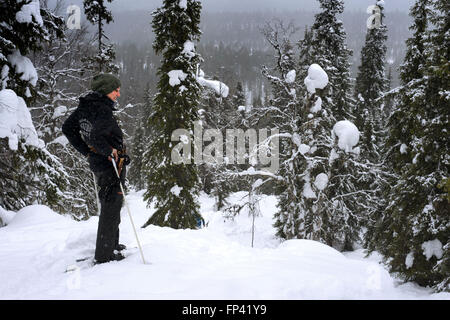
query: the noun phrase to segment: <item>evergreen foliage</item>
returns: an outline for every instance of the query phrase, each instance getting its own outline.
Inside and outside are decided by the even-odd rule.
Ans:
[[[328,75],[330,81],[325,94],[330,105],[330,113],[334,116],[337,121],[346,120],[354,121],[353,111],[354,107],[354,101],[352,97],[350,70],[350,58],[353,54],[351,50],[347,48],[346,41],[346,34],[342,21],[338,19],[338,15],[342,14],[344,10],[344,0],[318,0],[322,11],[315,15],[315,21],[311,28],[313,35],[311,41],[311,48],[309,56],[313,57],[314,61],[307,64],[316,63],[322,67]]]
[[[380,9],[380,26],[371,29],[367,28],[365,43],[361,51],[361,62],[356,79],[355,92],[356,107],[354,112],[355,118],[355,124],[361,132],[361,142],[364,147],[362,156],[373,163],[379,163],[381,158],[380,148],[382,145],[383,138],[384,118],[383,113],[384,101],[381,96],[387,91],[388,85],[388,81],[385,76],[387,28],[384,22],[385,18],[384,10],[384,6],[378,6]]]
[[[449,290],[449,267],[450,209],[447,192],[444,187],[449,175],[449,142],[447,133],[449,125],[449,99],[448,90],[450,86],[449,67],[449,36],[448,38],[450,7],[448,1],[417,0],[411,10],[413,35],[407,42],[408,48],[404,63],[401,69],[402,86],[398,90],[394,110],[389,119],[389,136],[387,142],[387,159],[395,178],[390,181],[392,186],[385,195],[388,204],[383,215],[378,220],[374,239],[370,248],[375,249],[382,253],[393,272],[396,272],[406,280],[413,281],[425,286],[431,285],[440,290]]]
[[[31,61],[25,55],[35,51],[41,50],[44,43],[48,42],[51,36],[64,38],[62,27],[63,19],[53,14],[48,9],[37,7],[40,11],[34,11],[30,14],[21,11],[30,1],[8,1],[0,3],[0,35],[0,62],[2,89],[11,89],[24,98],[30,103],[34,100],[36,92],[34,88],[38,80],[37,75],[33,76],[35,70]],[[1,137],[0,142],[1,165],[0,174],[0,205],[8,210],[18,210],[24,206],[37,202],[45,204],[58,211],[64,212],[60,202],[67,184],[67,175],[59,160],[50,153],[43,145],[38,147],[26,144],[25,139],[20,139],[17,150],[9,150],[7,139]]]

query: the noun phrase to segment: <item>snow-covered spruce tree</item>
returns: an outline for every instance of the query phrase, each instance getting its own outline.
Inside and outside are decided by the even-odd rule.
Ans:
[[[414,22],[410,29],[414,32],[412,37],[406,41],[407,49],[404,62],[400,70],[401,87],[396,89],[398,93],[394,98],[394,110],[388,120],[388,125],[389,131],[386,144],[383,150],[387,165],[392,167],[393,178],[388,182],[394,185],[399,178],[403,171],[406,163],[411,163],[413,159],[411,150],[406,147],[413,144],[413,140],[417,139],[414,133],[417,132],[418,123],[418,119],[411,116],[412,110],[421,104],[423,100],[423,95],[414,97],[414,92],[424,92],[424,69],[430,53],[426,48],[430,45],[428,26],[430,17],[432,13],[431,0],[426,0],[422,1],[417,1],[411,9],[410,15],[414,18]],[[366,244],[370,251],[376,250],[386,246],[390,239],[382,236],[390,222],[391,216],[384,212],[378,217],[372,217],[376,222],[369,226]],[[390,199],[389,195],[392,191],[392,188],[388,188],[385,193],[386,200]],[[402,191],[399,188],[397,195]],[[412,101],[415,101],[414,106],[412,105]]]
[[[325,191],[326,185],[321,178],[330,176],[329,156],[333,142],[331,135],[331,130],[334,120],[331,114],[322,106],[323,90],[328,82],[327,75],[319,65],[313,63],[310,67],[305,83],[308,88],[307,96],[299,102],[300,108],[296,111],[297,117],[293,125],[289,139],[291,143],[292,150],[289,157],[280,164],[280,175],[283,179],[284,190],[279,197],[278,211],[275,216],[275,226],[279,237],[286,239],[298,238],[303,239],[310,239],[333,245],[333,239],[330,231],[331,221],[329,214],[327,197]]]
[[[322,11],[315,15],[315,21],[311,29],[313,35],[311,41],[311,48],[310,55],[315,60],[306,64],[316,63],[323,67],[329,78],[329,83],[324,94],[327,98],[329,105],[329,111],[337,121],[346,119],[353,121],[354,100],[352,96],[350,69],[350,64],[349,60],[353,52],[347,48],[346,41],[346,33],[342,21],[338,19],[338,15],[343,13],[344,9],[344,0],[318,0]]]
[[[62,35],[61,27],[63,19],[53,15],[48,11],[40,8],[39,1],[16,1],[8,0],[0,4],[0,58],[1,80],[2,98],[0,103],[3,121],[7,118],[8,112],[15,112],[15,118],[8,122],[6,128],[10,127],[11,131],[2,131],[0,138],[1,167],[0,172],[1,206],[7,209],[15,210],[35,202],[46,204],[60,212],[59,199],[66,186],[67,175],[58,159],[50,154],[41,141],[34,138],[35,129],[23,97],[29,102],[33,101],[38,75],[30,59],[24,55],[40,49],[43,42],[46,42],[53,33]],[[16,122],[19,125],[14,128]]]
[[[244,106],[245,108],[246,102],[246,96],[244,91],[243,86],[241,81],[238,81],[236,85],[236,87],[233,94],[231,100],[233,101],[231,102],[233,106],[239,109],[239,107]]]
[[[354,124],[347,120],[343,120],[336,123],[333,129],[334,145],[329,158],[330,166],[330,174],[326,191],[328,202],[329,217],[331,218],[330,229],[333,241],[333,247],[342,251],[351,251],[355,249],[355,245],[362,245],[364,237],[364,228],[367,224],[368,217],[372,214],[377,207],[378,195],[363,182],[376,180],[378,175],[382,173],[380,169],[374,168],[364,160],[361,154],[359,138],[360,134],[359,130]]]
[[[425,152],[430,153],[437,172],[436,177],[439,182],[437,187],[440,191],[432,195],[431,203],[433,203],[435,212],[442,224],[443,228],[439,229],[434,229],[430,223],[434,217],[430,211],[430,215],[425,219],[430,227],[422,229],[422,232],[434,236],[437,230],[440,231],[443,247],[443,254],[441,259],[437,263],[433,271],[439,274],[440,281],[434,287],[439,291],[450,291],[450,176],[450,141],[448,138],[448,133],[450,113],[450,94],[449,90],[450,86],[450,39],[449,35],[450,25],[450,2],[441,0],[435,2],[435,9],[439,13],[431,19],[436,27],[432,35],[432,44],[437,50],[433,51],[431,62],[428,73],[430,79],[429,86],[432,96],[429,118],[429,130],[427,130],[424,145]]]
[[[176,228],[195,228],[200,217],[197,198],[200,188],[199,178],[195,164],[174,164],[171,158],[172,148],[175,144],[171,142],[172,133],[178,129],[193,130],[194,121],[198,118],[197,106],[201,90],[196,78],[197,67],[200,62],[201,58],[195,50],[193,41],[198,41],[201,33],[199,28],[201,7],[201,2],[192,0],[185,1],[171,0],[164,0],[162,7],[154,11],[152,25],[156,38],[153,45],[156,52],[163,54],[162,63],[158,71],[160,79],[158,83],[158,92],[155,98],[152,114],[149,119],[149,124],[156,132],[148,148],[149,158],[145,160],[147,187],[144,197],[149,203],[154,199],[156,210],[144,226],[151,224]]]
[[[25,56],[31,52],[42,49],[42,44],[49,39],[52,33],[56,34],[59,37],[63,37],[62,27],[64,23],[63,19],[54,15],[48,10],[41,9],[38,0],[5,0],[0,3],[0,68],[1,72],[0,76],[2,89],[8,88],[13,90],[20,96],[24,98],[27,103],[31,101],[33,91],[38,79],[37,73],[29,58]]]
[[[355,241],[361,240],[361,229],[368,213],[363,208],[371,211],[371,205],[366,202],[377,200],[373,195],[369,181],[374,181],[379,170],[372,171],[370,166],[364,163],[364,158],[347,151],[339,150],[333,142],[330,146],[334,148],[330,156],[328,179],[329,183],[324,191],[327,200],[323,215],[323,221],[329,224],[324,229],[327,235],[327,244],[331,245],[340,250],[351,250]],[[343,13],[344,7],[342,0],[319,0],[322,12],[316,15],[311,31],[312,35],[305,33],[305,39],[298,44],[305,46],[301,59],[310,63],[315,62],[324,68],[329,78],[329,83],[322,94],[327,98],[322,101],[324,109],[328,112],[327,117],[334,120],[328,123],[330,131],[337,121],[348,120],[353,122],[355,118],[355,103],[351,91],[350,64],[349,60],[352,54],[351,50],[347,49],[346,42],[346,34],[342,22],[338,19],[338,15]]]
[[[375,26],[371,29],[367,28],[365,43],[361,51],[361,63],[358,69],[356,80],[354,95],[355,95],[356,105],[354,113],[356,125],[361,132],[362,157],[375,164],[380,162],[381,157],[380,148],[383,144],[384,115],[382,110],[384,106],[384,99],[381,99],[387,88],[388,81],[385,76],[387,28],[384,22],[384,6],[380,1],[376,1],[380,10],[380,26]]]
[[[386,194],[388,206],[377,224],[372,247],[382,253],[393,272],[397,272],[406,280],[415,281],[421,285],[431,285],[440,290],[449,291],[449,266],[450,206],[447,192],[441,183],[449,178],[449,142],[447,133],[449,125],[449,100],[448,89],[450,85],[449,68],[449,38],[448,38],[450,7],[447,1],[417,0],[411,11],[414,22],[411,28],[415,33],[407,41],[407,51],[404,63],[401,68],[401,85],[389,123],[389,136],[387,142],[388,160],[396,179],[392,181],[392,187]],[[430,20],[434,25],[430,29]]]
[[[259,121],[272,124],[280,130],[279,135],[282,139],[279,156],[280,160],[280,169],[274,178],[278,183],[279,193],[278,212],[274,215],[275,221],[274,225],[277,230],[277,236],[284,239],[298,238],[303,239],[312,239],[331,244],[332,239],[328,230],[330,220],[325,209],[327,205],[326,194],[314,184],[315,179],[320,173],[329,176],[328,156],[333,142],[330,134],[334,119],[331,114],[322,107],[322,100],[321,96],[328,81],[326,73],[317,65],[311,66],[311,70],[321,83],[316,86],[315,79],[308,78],[308,90],[305,90],[305,82],[296,79],[296,65],[287,31],[279,25],[274,28],[265,28],[265,35],[277,53],[276,58],[277,64],[274,70],[277,74],[272,75],[267,68],[263,68],[263,73],[272,84],[273,98],[269,106],[261,108],[258,115]],[[306,56],[311,47],[306,45],[300,47],[300,56]],[[305,38],[307,43],[310,38]]]
[[[385,169],[383,169],[382,150],[386,136],[386,119],[384,109],[385,98],[382,97],[388,88],[388,81],[385,76],[387,28],[385,24],[384,5],[381,1],[375,1],[380,11],[380,25],[367,28],[365,43],[361,51],[361,63],[358,69],[354,94],[356,102],[354,113],[356,126],[361,131],[360,152],[358,157],[351,162],[357,164],[359,170],[346,171],[350,174],[346,183],[354,191],[346,190],[349,192],[356,192],[354,199],[354,205],[348,204],[355,209],[351,213],[361,224],[365,224],[368,228],[368,236],[370,239],[374,222],[384,209],[385,203],[382,193],[386,185]],[[354,234],[355,237],[360,235]]]
[[[110,3],[114,0],[83,0],[84,10],[88,21],[97,26],[97,38],[98,50],[96,55],[84,59],[86,65],[86,69],[97,73],[106,72],[115,73],[117,74],[119,70],[118,66],[114,64],[115,56],[115,51],[112,44],[107,44],[106,41],[107,37],[104,31],[104,25],[114,21],[111,11],[108,10],[106,6],[106,2]]]

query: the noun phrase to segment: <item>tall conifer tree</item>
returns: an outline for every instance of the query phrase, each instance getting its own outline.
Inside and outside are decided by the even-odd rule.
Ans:
[[[155,132],[149,147],[149,157],[146,161],[146,169],[147,189],[144,196],[150,203],[154,198],[156,210],[145,225],[153,224],[175,228],[195,228],[199,218],[199,205],[197,201],[200,186],[197,169],[194,164],[173,164],[171,157],[172,148],[176,143],[171,143],[171,136],[175,129],[193,130],[193,123],[198,117],[197,107],[201,90],[200,84],[196,80],[197,67],[201,59],[200,55],[195,51],[193,42],[199,40],[201,33],[199,28],[201,7],[200,1],[190,0],[184,2],[177,0],[164,0],[162,7],[153,12],[153,20],[152,24],[156,37],[153,47],[158,54],[162,53],[163,57],[161,66],[158,70],[159,79],[158,90],[153,107],[153,111],[149,119],[149,125]]]
[[[378,7],[380,10],[380,25],[367,30],[365,43],[361,51],[361,63],[358,69],[358,73],[356,78],[355,93],[356,106],[354,114],[356,118],[355,124],[361,132],[361,142],[363,146],[362,156],[375,164],[381,160],[380,148],[382,144],[383,116],[382,110],[384,101],[382,97],[388,86],[388,81],[385,74],[386,56],[386,52],[387,28],[384,22],[384,6],[380,4]]]
[[[0,4],[0,70],[1,84],[0,89],[11,89],[28,103],[32,103],[35,97],[35,89],[38,79],[38,75],[32,62],[26,55],[32,52],[41,50],[43,43],[47,42],[52,35],[63,39],[63,19],[54,15],[48,10],[41,8],[38,0],[28,1],[8,0]],[[17,149],[12,150],[7,138],[0,138],[0,203],[2,207],[11,210],[17,210],[36,201],[46,204],[60,212],[59,201],[66,185],[66,172],[57,158],[51,155],[41,142],[39,146],[28,145],[24,139],[20,139]],[[7,106],[8,101],[1,101]]]
[[[354,118],[353,114],[354,105],[354,101],[351,94],[350,58],[352,55],[352,51],[346,47],[346,32],[343,26],[343,22],[337,17],[344,12],[344,0],[318,0],[322,11],[318,14],[316,14],[314,23],[310,29],[313,34],[312,39],[311,50],[309,54],[314,60],[308,64],[315,63],[323,67],[329,78],[329,84],[326,89],[325,95],[329,101],[331,113],[337,121],[346,119],[352,121]]]
[[[371,248],[381,251],[393,272],[397,272],[406,280],[415,281],[422,285],[434,285],[440,290],[449,290],[449,268],[450,208],[448,192],[442,184],[449,176],[449,141],[447,132],[449,125],[448,90],[450,85],[449,68],[449,41],[448,37],[450,10],[449,1],[418,0],[411,9],[413,35],[407,42],[407,51],[404,63],[401,68],[401,86],[389,123],[389,137],[387,141],[387,160],[393,170],[392,188],[386,192],[388,206],[378,222]]]

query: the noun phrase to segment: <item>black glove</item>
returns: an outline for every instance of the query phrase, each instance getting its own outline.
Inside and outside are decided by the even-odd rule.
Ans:
[[[129,165],[131,161],[130,157],[126,154],[123,154],[119,155],[119,158],[123,158],[124,160],[124,162],[122,162],[126,165]]]

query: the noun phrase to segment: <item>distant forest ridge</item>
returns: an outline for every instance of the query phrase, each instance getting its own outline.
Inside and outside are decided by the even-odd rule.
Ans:
[[[217,12],[213,13],[203,12],[201,19],[201,29],[203,33],[197,48],[204,58],[204,62],[201,67],[209,77],[215,76],[226,82],[230,87],[234,87],[237,81],[242,81],[252,96],[263,95],[261,87],[265,81],[261,74],[261,65],[272,65],[274,53],[261,33],[260,28],[273,19],[278,19],[287,24],[291,22],[300,29],[291,37],[294,43],[303,38],[305,26],[311,26],[314,19],[315,11],[271,11],[267,10],[258,12]],[[124,78],[124,85],[129,87],[130,98],[140,100],[147,82],[154,91],[157,80],[156,73],[160,58],[155,55],[152,48],[152,44],[154,36],[151,27],[151,18],[150,11],[142,10],[138,11],[115,11],[114,22],[106,26],[107,36],[116,44],[117,62],[123,67],[121,73]],[[392,85],[396,86],[398,82],[398,67],[402,63],[405,52],[405,41],[410,35],[409,27],[412,22],[407,12],[392,11],[386,13],[386,23],[388,27],[387,54],[387,60],[392,68]],[[369,16],[366,12],[349,11],[344,12],[341,18],[347,33],[347,46],[354,51],[351,61],[352,76],[356,78],[357,68],[360,63],[360,51],[364,43],[366,34],[366,22]],[[248,96],[250,104],[253,97]]]

